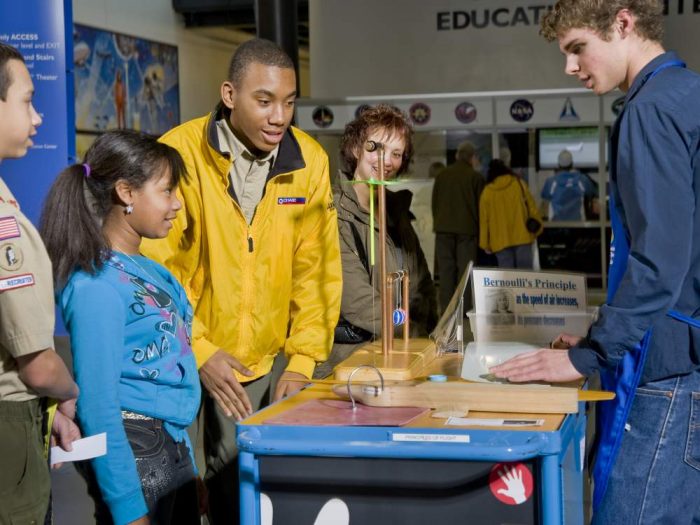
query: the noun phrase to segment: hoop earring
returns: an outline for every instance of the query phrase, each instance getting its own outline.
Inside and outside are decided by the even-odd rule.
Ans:
[[[132,214],[133,212],[134,207],[132,202],[125,207],[124,213],[127,215]]]

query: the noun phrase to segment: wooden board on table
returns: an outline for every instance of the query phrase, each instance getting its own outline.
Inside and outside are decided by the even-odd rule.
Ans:
[[[361,347],[334,369],[334,378],[341,381],[347,380],[352,372],[360,366],[369,365],[376,367],[382,374],[385,380],[409,380],[421,375],[425,369],[436,357],[436,348],[434,343],[427,339],[410,339],[406,345],[403,340],[395,339],[393,343],[394,347],[391,353],[387,356],[383,356],[381,340],[373,342]],[[353,375],[353,380],[364,381],[373,381],[378,379],[376,372],[368,368],[362,368]]]
[[[369,406],[382,407],[400,407],[409,406],[416,407],[437,408],[448,404],[454,408],[472,411],[497,412],[515,412],[553,414],[578,413],[579,393],[577,388],[536,385],[496,384],[457,382],[422,382],[417,384],[386,384],[384,390],[370,385],[351,385],[351,391],[355,400]],[[338,385],[332,389],[339,396],[346,396],[346,388]]]

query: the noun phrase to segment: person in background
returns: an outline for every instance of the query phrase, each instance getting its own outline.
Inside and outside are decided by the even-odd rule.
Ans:
[[[441,312],[446,309],[469,262],[476,261],[477,256],[479,225],[479,199],[484,186],[484,179],[478,171],[479,161],[474,145],[466,140],[458,146],[455,161],[437,175],[433,189],[432,200],[433,226],[436,237],[435,248],[439,271],[439,295]],[[471,309],[471,293],[465,293],[465,309]]]
[[[548,204],[548,219],[555,221],[580,221],[586,219],[585,208],[585,201],[596,196],[596,189],[590,179],[577,170],[573,169],[573,157],[570,151],[562,150],[558,156],[558,165],[559,169],[556,174],[546,179],[541,194],[542,200]]]
[[[433,181],[432,187],[434,185],[434,181],[437,176],[437,174],[445,168],[445,164],[440,161],[435,161],[430,164],[428,172],[428,178]],[[433,276],[436,281],[439,273],[437,258],[437,254],[433,251]],[[433,231],[431,223],[431,226],[426,234],[429,234]],[[432,201],[432,188],[431,186],[430,191]]]
[[[499,157],[503,162],[506,167],[511,168],[512,153],[509,147],[505,146],[501,146],[499,149]]]
[[[367,141],[380,142],[384,147],[384,177],[389,181],[407,170],[413,154],[412,128],[404,114],[389,105],[379,105],[368,109],[346,126],[341,142],[341,156],[343,167],[334,188],[334,201],[338,216],[343,275],[343,290],[339,323],[335,330],[334,344],[329,359],[316,367],[314,377],[324,377],[330,374],[334,366],[351,355],[362,343],[381,337],[381,309],[379,268],[370,264],[370,237],[374,235],[376,247],[378,243],[378,220],[373,231],[370,227],[370,198],[369,185],[361,182],[378,177],[379,155],[377,151],[367,152],[365,148]],[[426,337],[433,329],[437,321],[437,312],[435,290],[419,240],[411,224],[412,215],[409,210],[412,194],[409,190],[393,191],[386,190],[387,214],[387,273],[408,270],[409,282],[409,309],[411,336]],[[396,302],[399,296],[394,292]]]
[[[599,373],[603,388],[617,392],[615,400],[597,404],[597,447],[594,467],[593,524],[700,523],[698,450],[700,427],[697,422],[698,394],[700,390],[700,333],[697,315],[700,298],[700,147],[700,74],[688,69],[677,54],[665,51],[662,44],[664,23],[663,2],[656,0],[560,0],[543,19],[541,32],[549,42],[557,40],[565,59],[565,73],[576,77],[599,96],[619,87],[625,94],[624,106],[612,129],[610,153],[610,214],[613,236],[607,300],[584,338],[563,334],[554,343],[560,350],[542,349],[516,357],[490,370],[497,376],[512,381],[573,381]]]
[[[75,375],[81,391],[78,403],[78,421],[86,435],[107,433],[107,455],[95,458],[83,469],[94,504],[97,524],[200,524],[192,444],[185,429],[193,422],[200,405],[200,383],[190,341],[192,310],[183,288],[167,269],[139,254],[142,238],[165,238],[181,206],[173,191],[186,169],[177,151],[149,136],[134,131],[120,130],[101,134],[86,152],[85,163],[70,166],[57,177],[46,199],[40,229],[53,264],[59,306],[69,332]]]
[[[489,163],[488,170],[487,183],[482,193],[479,205],[480,226],[479,245],[485,252],[495,254],[500,268],[521,268],[532,269],[533,265],[532,244],[541,231],[531,232],[526,227],[527,219],[531,217],[541,222],[534,200],[525,182],[516,175],[500,159],[494,159]]]
[[[313,138],[291,125],[297,93],[295,68],[289,56],[272,42],[254,38],[240,45],[233,55],[226,80],[221,85],[221,100],[212,114],[183,123],[159,139],[177,149],[183,157],[190,177],[178,187],[184,205],[165,241],[145,241],[144,253],[165,264],[182,282],[195,309],[193,345],[205,394],[203,401],[204,446],[207,465],[205,478],[209,491],[209,518],[212,525],[236,523],[239,519],[238,472],[235,421],[302,387],[311,377],[316,364],[327,359],[339,313],[342,284],[336,212],[331,191],[327,155]]]
[[[51,264],[38,232],[20,210],[19,205],[4,181],[0,179],[0,366],[0,523],[44,523],[50,500],[50,476],[45,456],[42,429],[42,398],[52,398],[58,401],[51,427],[51,442],[72,451],[72,442],[81,436],[74,422],[76,401],[79,391],[63,361],[54,350],[54,312]],[[32,102],[34,87],[21,53],[10,45],[0,43],[0,161],[23,157],[32,145],[32,139],[42,121]]]
[[[435,161],[430,164],[428,172],[428,178],[431,179],[435,179],[440,172],[444,169],[445,169],[445,165],[444,163],[439,161]]]

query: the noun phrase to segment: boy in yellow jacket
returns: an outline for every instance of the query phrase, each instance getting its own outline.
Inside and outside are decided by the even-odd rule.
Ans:
[[[256,38],[239,46],[232,59],[227,80],[221,85],[221,101],[212,114],[188,122],[166,133],[161,140],[179,150],[186,164],[189,178],[179,186],[183,206],[166,241],[144,242],[144,253],[165,264],[182,282],[195,309],[193,345],[205,391],[204,409],[206,472],[212,525],[238,521],[237,451],[235,445],[235,421],[302,386],[311,376],[316,363],[327,359],[339,313],[342,285],[336,213],[330,187],[327,156],[318,143],[305,133],[290,126],[296,95],[296,77],[291,59],[274,43]],[[283,350],[289,360],[280,381],[274,386],[271,376],[273,362]]]

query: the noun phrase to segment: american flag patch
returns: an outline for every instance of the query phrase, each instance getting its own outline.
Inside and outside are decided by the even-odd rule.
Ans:
[[[18,224],[16,218],[11,216],[0,218],[0,241],[3,240],[19,237],[20,236],[20,232]]]
[[[17,275],[5,278],[0,280],[0,292],[3,292],[14,289],[29,286],[33,286],[35,282],[33,274],[25,274]]]
[[[278,205],[290,205],[305,204],[307,198],[303,197],[279,197],[278,200]]]

